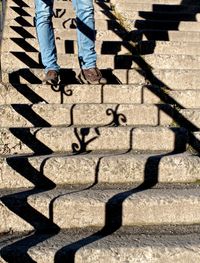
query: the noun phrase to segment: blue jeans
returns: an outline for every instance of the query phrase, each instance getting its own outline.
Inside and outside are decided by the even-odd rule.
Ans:
[[[73,0],[73,6],[76,12],[77,29],[78,51],[78,55],[81,68],[85,69],[92,68],[96,66],[95,38],[94,8],[92,0]],[[35,0],[36,27],[37,35],[39,43],[42,61],[46,72],[49,70],[54,70],[59,71],[60,67],[57,63],[57,54],[54,35],[52,23],[53,9],[53,4],[54,0]]]

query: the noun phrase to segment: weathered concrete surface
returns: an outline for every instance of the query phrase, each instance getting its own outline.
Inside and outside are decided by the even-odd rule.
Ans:
[[[192,108],[194,109],[200,107],[200,89],[176,90],[172,90],[157,88],[144,87],[140,84],[120,85],[104,85],[103,87],[100,85],[67,85],[53,88],[49,85],[27,84],[14,85],[14,88],[10,83],[5,85],[1,85],[0,94],[0,104],[32,104],[33,102],[40,103],[66,103],[70,104],[89,103],[123,104],[138,104],[142,103],[147,104],[162,104],[168,101],[172,104],[176,105],[180,108]]]
[[[193,42],[167,41],[143,41],[138,44],[141,53],[144,54],[153,54],[151,53],[158,54],[170,54],[189,55],[195,55],[195,56],[200,54],[200,50],[199,43],[197,42]]]
[[[185,232],[186,227],[182,227],[180,233],[174,233],[173,228],[168,227],[166,233],[161,234],[163,228],[158,229],[152,233],[144,228],[137,231],[128,229],[127,230],[121,229],[110,235],[102,237],[101,235],[97,233],[98,229],[94,229],[81,231],[81,230],[62,231],[57,235],[55,235],[40,243],[36,247],[31,247],[31,235],[21,237],[27,239],[27,247],[29,247],[28,254],[32,259],[39,263],[53,263],[54,259],[60,259],[67,260],[69,257],[68,246],[73,242],[81,245],[75,250],[74,261],[76,263],[90,263],[95,261],[98,262],[103,263],[107,261],[113,263],[138,262],[149,263],[149,259],[153,263],[162,263],[163,261],[168,263],[185,262],[195,263],[199,261],[199,232]],[[7,252],[11,256],[22,256],[20,248]],[[45,238],[45,235],[36,236],[36,238],[41,239]],[[13,240],[19,240],[18,236]],[[4,249],[4,257],[6,254]]]
[[[86,190],[78,191],[54,190],[44,193],[28,196],[28,203],[49,219],[49,207],[51,202],[51,208],[53,212],[53,222],[62,228],[91,227],[89,226],[103,227],[106,223],[113,221],[112,226],[117,215],[122,221],[122,226],[141,225],[179,224],[200,224],[200,210],[199,189],[183,190],[185,189],[166,189],[168,190],[160,189],[147,190],[141,192],[133,189],[131,190],[105,190]],[[109,211],[115,207],[115,215],[112,216]],[[106,219],[111,221],[105,221]]]
[[[141,84],[141,85],[146,83],[144,72],[141,71],[136,69],[104,69],[106,70],[101,70],[103,75],[107,76],[109,80],[109,83],[130,84]],[[13,79],[13,84],[31,84],[29,83],[36,84],[41,84],[44,78],[44,70],[42,69],[27,69],[20,71],[18,69],[14,69],[11,71],[2,71],[2,82],[6,84],[9,84],[9,77],[15,74],[19,75],[17,80]],[[78,79],[78,75],[80,74],[80,68],[74,69],[67,69],[63,68],[65,69],[61,69],[61,83],[66,84],[73,84],[77,83]]]
[[[111,125],[130,126],[152,126],[163,125],[170,126],[173,122],[173,109],[171,110],[172,114],[170,117],[162,111],[162,108],[167,108],[167,105],[136,104],[75,104],[77,105],[69,104],[35,104],[31,105],[23,104],[21,105],[15,104],[11,105],[6,105],[0,106],[0,110],[1,120],[0,127],[36,127],[39,125],[45,127],[46,125],[53,126],[68,126],[72,124],[79,126],[107,126]],[[189,119],[196,121],[198,117],[198,112],[190,111]],[[35,116],[35,120],[29,116]],[[30,112],[26,114],[23,112]],[[170,105],[169,107],[168,106],[170,112]]]
[[[17,38],[22,37],[26,39],[36,39],[37,33],[36,35],[36,31],[34,27],[31,27],[27,29],[23,29],[23,31],[21,26],[6,26],[8,27],[4,27],[3,38]],[[122,38],[125,32],[121,30],[117,30],[117,29],[113,31],[111,30],[103,30],[101,29],[96,31],[96,39],[97,41],[106,40],[108,41],[109,39],[113,41],[115,40],[118,41],[122,40]],[[77,40],[77,34],[76,30],[72,29],[66,29],[54,28],[54,32],[55,38],[64,40],[67,39],[73,40]]]
[[[148,181],[156,180],[161,183],[197,183],[200,178],[200,157],[187,154],[182,154],[163,156],[164,155],[134,154],[132,153],[128,154],[116,153],[105,155],[107,154],[90,154],[86,156],[48,156],[20,158],[1,158],[0,163],[0,172],[1,170],[0,185],[0,189],[23,188],[28,188],[39,185],[41,180],[41,177],[44,176],[57,185],[63,186],[68,185],[92,185],[97,178],[99,184],[123,185],[127,184],[142,183],[148,175]],[[27,177],[23,176],[20,172],[12,168],[12,163],[19,166],[24,165],[24,173]],[[31,180],[30,173],[32,173],[35,179],[35,185]],[[151,169],[155,171],[154,174],[148,174],[147,169]]]
[[[2,52],[6,52],[10,49],[17,52],[23,51],[24,52],[28,52],[32,51],[35,52],[39,52],[39,48],[37,39],[33,38],[29,38],[23,39],[19,35],[18,37],[10,39],[10,38],[3,39],[2,49]],[[125,54],[130,53],[128,46],[130,46],[127,41],[122,42],[121,39],[117,41],[109,37],[109,41],[105,40],[104,41],[98,40],[95,43],[95,47],[97,54],[108,54],[112,55],[119,54]],[[62,54],[78,54],[78,50],[77,41],[75,40],[68,40],[66,34],[65,38],[67,39],[61,39],[57,38],[56,41],[56,45],[58,51]]]
[[[67,152],[80,153],[89,151],[126,151],[130,150],[139,151],[157,152],[162,151],[177,151],[184,150],[187,146],[188,137],[186,129],[182,128],[171,129],[164,127],[155,127],[137,128],[133,129],[127,126],[128,127],[116,127],[84,128],[71,127],[65,128],[61,127],[41,128],[14,128],[10,130],[6,128],[0,128],[0,153],[3,155],[36,153],[41,154],[54,152],[63,153]]]
[[[166,86],[173,90],[187,90],[185,89],[192,90],[199,90],[199,78],[200,70],[190,69],[186,70],[176,69],[152,69],[151,71],[154,78],[151,83],[157,83],[159,80],[159,84],[161,87]],[[145,73],[138,69],[113,69],[113,73],[116,78],[123,84],[129,84],[138,83],[145,84]],[[2,82],[9,84],[9,75],[12,73],[19,72],[19,80],[15,81],[15,80],[12,81],[16,84],[18,83],[26,84],[32,82],[32,77],[30,81],[30,79],[26,79],[23,73],[21,73],[16,69],[11,69],[8,71],[2,71]],[[31,76],[36,76],[37,80],[41,81],[44,77],[44,71],[41,69],[30,69]],[[73,73],[77,76],[81,69],[73,69],[72,73]],[[1,89],[5,89],[1,84]],[[42,89],[47,89],[44,85]],[[6,85],[8,89],[9,85]],[[26,87],[24,85],[23,89]]]
[[[34,230],[34,227],[32,226],[20,217],[15,214],[15,213],[8,209],[6,205],[1,201],[0,202],[0,223],[1,221],[0,228],[0,233],[6,233],[16,231],[14,232],[25,231],[29,231]]]
[[[126,229],[122,228],[111,235],[101,237],[100,233],[97,233],[98,229],[62,231],[57,235],[55,235],[40,243],[36,247],[31,247],[31,243],[32,235],[26,235],[21,237],[27,240],[28,254],[33,260],[39,263],[53,262],[60,258],[64,260],[68,259],[70,253],[67,248],[73,242],[81,245],[75,250],[74,261],[76,263],[90,263],[95,261],[103,263],[106,261],[114,263],[123,262],[121,263],[130,262],[136,263],[141,261],[145,263],[149,263],[149,259],[153,263],[159,263],[164,262],[171,263],[176,263],[177,261],[195,263],[199,261],[199,232],[195,230],[191,231],[189,227],[181,227],[180,233],[176,233],[175,229],[177,228],[168,227],[166,232],[163,233],[163,228],[158,228],[154,231],[148,230],[150,228],[137,229]],[[15,249],[11,252],[4,249],[4,257],[7,253],[14,258],[20,254],[22,260],[21,248],[20,250]],[[39,239],[45,239],[46,235],[35,236]],[[5,245],[10,243],[3,236],[4,244]],[[17,241],[19,237],[12,236],[12,240]]]

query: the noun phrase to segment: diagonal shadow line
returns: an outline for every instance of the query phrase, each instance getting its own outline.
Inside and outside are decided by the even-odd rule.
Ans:
[[[32,189],[14,194],[7,195],[2,197],[1,200],[6,207],[18,216],[24,220],[28,223],[34,228],[34,232],[29,236],[4,247],[1,250],[1,255],[3,259],[10,263],[17,262],[24,262],[31,263],[35,262],[28,254],[28,250],[33,246],[57,234],[61,229],[50,219],[46,217],[28,204],[28,197],[35,194],[43,193],[47,191],[51,190],[56,187],[56,184],[54,183],[44,175],[44,167],[46,162],[48,158],[44,159],[40,166],[40,170],[39,171],[32,166],[28,158],[24,157],[19,158],[12,157],[7,159],[7,164],[14,170],[19,174],[31,182],[35,187]],[[52,150],[35,138],[35,135],[30,132],[30,129],[23,129],[23,133],[21,129],[14,129],[14,128],[9,131],[17,138],[18,138],[34,151],[34,155],[39,154],[51,154]],[[21,112],[21,114],[29,120],[36,124],[43,124],[50,127],[51,125],[41,118],[39,115],[33,114],[32,110],[31,110],[25,112]],[[15,252],[19,249],[20,251],[20,257],[16,257]],[[47,234],[42,236],[37,233],[49,232]],[[20,111],[17,107],[14,107],[16,111],[20,113]]]
[[[26,41],[26,39],[22,38],[10,38],[11,40],[21,48],[23,47],[23,50],[26,52],[39,52],[38,50]]]
[[[22,37],[24,38],[22,39],[35,39],[35,38],[28,30],[21,26],[10,26],[11,29]]]
[[[122,225],[122,206],[124,201],[131,195],[151,188],[158,183],[158,174],[159,176],[158,170],[159,164],[161,160],[164,156],[167,156],[178,152],[172,152],[161,156],[151,157],[147,160],[145,167],[145,176],[144,181],[141,185],[136,188],[117,195],[113,197],[107,201],[105,215],[106,213],[106,220],[105,227],[101,230],[91,235],[76,242],[70,244],[57,251],[54,260],[55,263],[62,263],[66,260],[70,263],[75,263],[75,255],[78,250],[83,247],[94,242],[103,238],[108,235],[110,235],[119,229]],[[149,69],[149,65],[140,57],[137,61],[139,66],[141,66],[141,69],[147,71],[147,75],[151,77],[150,79],[158,80],[153,74],[151,70]],[[136,49],[130,44],[125,44],[126,48],[132,51]],[[187,119],[182,116],[185,123],[191,124]],[[169,96],[168,95],[168,99],[172,100],[178,104],[174,99]],[[110,13],[109,18],[117,18],[111,14]],[[183,150],[182,148],[181,152],[186,149],[186,143]],[[179,116],[182,115],[178,112],[175,113]],[[104,6],[104,3],[100,3],[101,6]],[[120,29],[122,27],[119,25]],[[153,178],[151,177],[153,173]],[[166,94],[162,94],[162,96]],[[175,147],[176,149],[176,142]],[[199,148],[198,151],[199,154]]]
[[[51,124],[50,124],[45,120],[41,118],[41,116],[36,113],[32,108],[33,105],[27,105],[11,104],[12,108],[19,114],[25,118],[30,122],[36,127],[51,127]]]
[[[15,89],[32,103],[35,104],[43,102],[47,103],[47,101],[46,101],[29,87],[28,85],[24,84],[20,84],[20,76],[24,77],[24,76],[28,74],[26,74],[27,70],[23,71],[24,70],[20,70],[13,72],[9,74],[9,82]],[[35,75],[31,72],[29,71],[28,75],[35,79]]]
[[[10,8],[14,11],[20,16],[30,17],[32,16],[21,7],[22,6],[11,6]],[[20,0],[18,4],[19,5],[19,3],[22,1]]]
[[[30,7],[25,1],[21,0],[20,1],[18,0],[13,0],[13,2],[17,5],[22,8],[25,7]]]
[[[39,54],[38,55],[39,59],[38,57],[39,62],[37,61],[36,61],[27,54],[24,52],[17,51],[19,52],[11,51],[13,52],[9,52],[17,58],[22,62],[28,66],[30,68],[43,68],[43,64],[42,66],[40,59]]]
[[[144,187],[144,184],[142,188],[142,190],[146,189],[146,187]],[[127,195],[128,193],[127,194],[124,194],[124,197],[127,198]],[[153,187],[151,185],[150,186],[148,185],[148,189],[149,187]],[[138,188],[140,190],[141,189],[141,186]],[[154,180],[154,183],[156,183],[156,180]],[[119,223],[116,224],[119,226]],[[112,205],[112,202],[111,202],[111,205]],[[121,222],[118,220],[118,222]],[[157,167],[158,165],[156,165]],[[124,198],[122,197],[122,199]],[[110,211],[110,208],[109,211]],[[129,192],[130,193],[130,192]],[[132,194],[132,193],[131,194]],[[109,202],[108,203],[109,203]],[[108,213],[109,214],[109,213]],[[110,220],[110,219],[109,220]]]
[[[10,245],[5,246],[1,250],[1,255],[3,259],[10,263],[17,262],[22,262],[31,263],[35,262],[28,254],[29,248],[57,234],[60,230],[58,226],[49,219],[36,210],[32,206],[28,204],[28,197],[32,195],[42,193],[49,190],[53,189],[56,185],[50,180],[44,176],[43,169],[46,162],[48,159],[47,157],[42,163],[39,171],[34,168],[29,162],[28,158],[8,158],[7,161],[8,165],[22,176],[27,179],[35,185],[35,189],[28,190],[20,193],[8,195],[1,198],[1,200],[5,206],[21,218],[33,226],[35,230],[31,235]],[[20,249],[20,257],[17,257],[15,254],[18,249]],[[38,233],[44,233],[48,232],[47,235],[39,236]]]
[[[30,22],[25,19],[24,17],[19,16],[14,19],[20,26],[25,27],[31,27],[32,29],[33,26]]]

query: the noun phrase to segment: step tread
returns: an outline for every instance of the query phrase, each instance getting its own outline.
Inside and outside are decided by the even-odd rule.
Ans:
[[[4,247],[2,257],[6,258],[6,255],[14,258],[19,254],[22,258],[22,251],[24,251],[24,246],[28,251],[28,253],[32,259],[39,263],[44,262],[51,262],[54,258],[68,260],[70,254],[73,255],[73,252],[69,252],[73,244],[78,245],[71,251],[74,251],[76,262],[83,262],[82,259],[87,263],[97,261],[100,263],[104,263],[106,261],[115,263],[120,262],[125,262],[129,260],[134,263],[141,261],[141,252],[142,254],[143,262],[147,263],[149,259],[159,262],[169,262],[176,263],[177,260],[182,261],[188,258],[191,263],[197,262],[200,258],[199,251],[200,247],[199,232],[199,226],[197,226],[192,229],[188,226],[181,226],[177,232],[177,227],[164,227],[144,228],[122,228],[109,235],[105,233],[98,232],[98,229],[82,229],[62,230],[56,235],[35,234],[25,235],[22,233],[17,236],[7,234],[1,238],[1,247]],[[10,252],[8,245],[21,239],[21,245],[13,245],[13,252]],[[37,244],[33,247],[31,242],[35,238]]]
[[[43,166],[43,170],[42,174],[51,181],[57,185],[92,185],[96,179],[99,184],[120,185],[130,185],[143,182],[145,177],[150,181],[157,181],[160,183],[188,183],[199,184],[200,178],[200,158],[197,156],[187,152],[179,154],[168,154],[164,153],[156,154],[135,153],[130,151],[129,153],[112,152],[102,153],[91,152],[86,155],[55,154],[38,156],[31,156],[11,155],[6,158],[6,157],[1,156],[0,160],[2,173],[7,175],[7,181],[2,176],[0,187],[3,196],[9,193],[2,190],[5,189],[20,188],[25,187],[29,188],[34,186],[42,187],[43,181],[41,178],[41,166]],[[20,167],[27,166],[27,170],[21,171]],[[35,177],[32,181],[31,173]],[[152,167],[153,168],[148,171],[148,167]]]

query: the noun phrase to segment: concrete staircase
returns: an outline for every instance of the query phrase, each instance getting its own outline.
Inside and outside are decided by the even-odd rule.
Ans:
[[[200,90],[199,86],[200,66],[200,0],[123,0],[99,1],[94,3],[97,33],[96,49],[98,53],[98,66],[108,81],[108,85],[81,85],[76,78],[79,71],[77,52],[75,15],[70,1],[55,0],[53,19],[58,53],[58,60],[61,66],[61,83],[55,87],[42,84],[43,72],[34,25],[34,0],[7,0],[1,45],[1,67],[2,81],[0,85],[0,231],[0,262],[41,263],[106,263],[200,263],[200,133]]]

